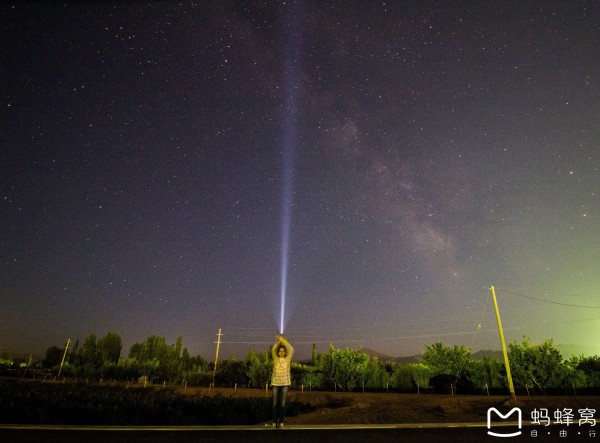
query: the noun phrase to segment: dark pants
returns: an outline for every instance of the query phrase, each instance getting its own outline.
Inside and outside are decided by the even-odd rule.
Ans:
[[[278,424],[283,422],[285,418],[286,398],[287,396],[288,386],[273,386],[273,421]]]

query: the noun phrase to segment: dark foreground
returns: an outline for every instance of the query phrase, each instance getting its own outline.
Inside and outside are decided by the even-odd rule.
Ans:
[[[542,427],[523,426],[521,435],[507,439],[487,435],[487,426],[477,423],[457,423],[452,424],[344,425],[319,425],[305,426],[293,425],[279,430],[256,426],[190,427],[105,427],[0,425],[0,441],[13,442],[47,442],[76,443],[117,442],[129,443],[146,442],[271,442],[374,442],[398,441],[407,442],[477,442],[524,441],[540,443],[551,442],[600,442],[600,428],[596,434],[594,428],[573,426],[569,428],[556,426]],[[492,428],[499,433],[508,433],[516,430],[516,424]]]

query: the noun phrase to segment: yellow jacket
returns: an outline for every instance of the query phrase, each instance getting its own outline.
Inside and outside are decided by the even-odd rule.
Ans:
[[[291,385],[291,361],[294,353],[294,349],[286,339],[282,337],[278,342],[273,345],[271,349],[271,353],[274,362],[271,382],[272,386],[287,386]],[[286,347],[286,356],[282,358],[278,356],[278,349],[282,346]]]

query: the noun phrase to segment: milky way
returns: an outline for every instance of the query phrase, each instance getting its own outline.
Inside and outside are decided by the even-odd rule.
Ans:
[[[289,2],[220,2],[97,2],[2,5],[0,189],[0,351],[44,353],[46,348],[92,334],[120,333],[126,348],[154,333],[174,343],[180,333],[189,352],[211,358],[217,329],[222,328],[222,354],[244,357],[248,349],[266,350],[282,327],[300,355],[310,355],[311,346],[368,347],[393,356],[417,354],[429,343],[463,344],[475,350],[500,347],[488,287],[495,285],[507,342],[529,336],[533,343],[552,338],[556,344],[589,354],[600,353],[594,338],[600,333],[599,125],[600,117],[600,6],[595,2]]]

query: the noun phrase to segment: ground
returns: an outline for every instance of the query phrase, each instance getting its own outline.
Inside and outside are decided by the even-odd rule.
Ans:
[[[569,410],[572,414],[573,423],[577,424],[581,416],[580,410],[588,409],[587,416],[600,421],[600,396],[569,395],[565,396],[518,396],[515,400],[509,395],[500,396],[476,395],[403,394],[397,393],[329,392],[303,390],[290,390],[288,396],[289,411],[286,421],[289,425],[340,425],[430,423],[438,424],[449,423],[486,423],[488,409],[492,407],[505,414],[517,405],[521,410],[524,424],[532,419],[532,411],[545,409],[551,421],[555,422]],[[176,390],[183,394],[202,397],[215,395],[245,398],[252,397],[271,398],[271,389],[216,389],[181,387]],[[163,385],[154,385],[148,389],[163,390]],[[0,383],[15,379],[0,378]]]
[[[285,421],[291,425],[336,424],[446,423],[486,423],[488,408],[494,407],[505,414],[517,405],[523,411],[523,422],[531,422],[531,410],[547,409],[551,420],[554,421],[554,411],[558,410],[571,409],[576,423],[579,418],[578,410],[586,408],[596,409],[595,418],[600,421],[600,396],[520,396],[514,401],[510,395],[500,396],[476,395],[452,395],[344,392],[290,391],[288,395],[288,403],[310,404],[314,410],[289,417]],[[222,390],[219,394],[241,396],[271,396],[270,392],[255,390]]]
[[[530,421],[532,410],[544,408],[549,411],[550,418],[554,418],[554,411],[558,410],[571,409],[576,419],[580,418],[577,410],[585,408],[599,409],[600,397],[552,396],[519,397],[515,403],[510,396],[476,396],[417,394],[369,393],[301,393],[295,392],[290,394],[290,400],[310,403],[317,408],[315,411],[288,418],[289,424],[349,424],[416,423],[454,423],[458,422],[485,423],[487,419],[487,408],[494,407],[505,413],[517,405],[523,412],[523,421]]]

